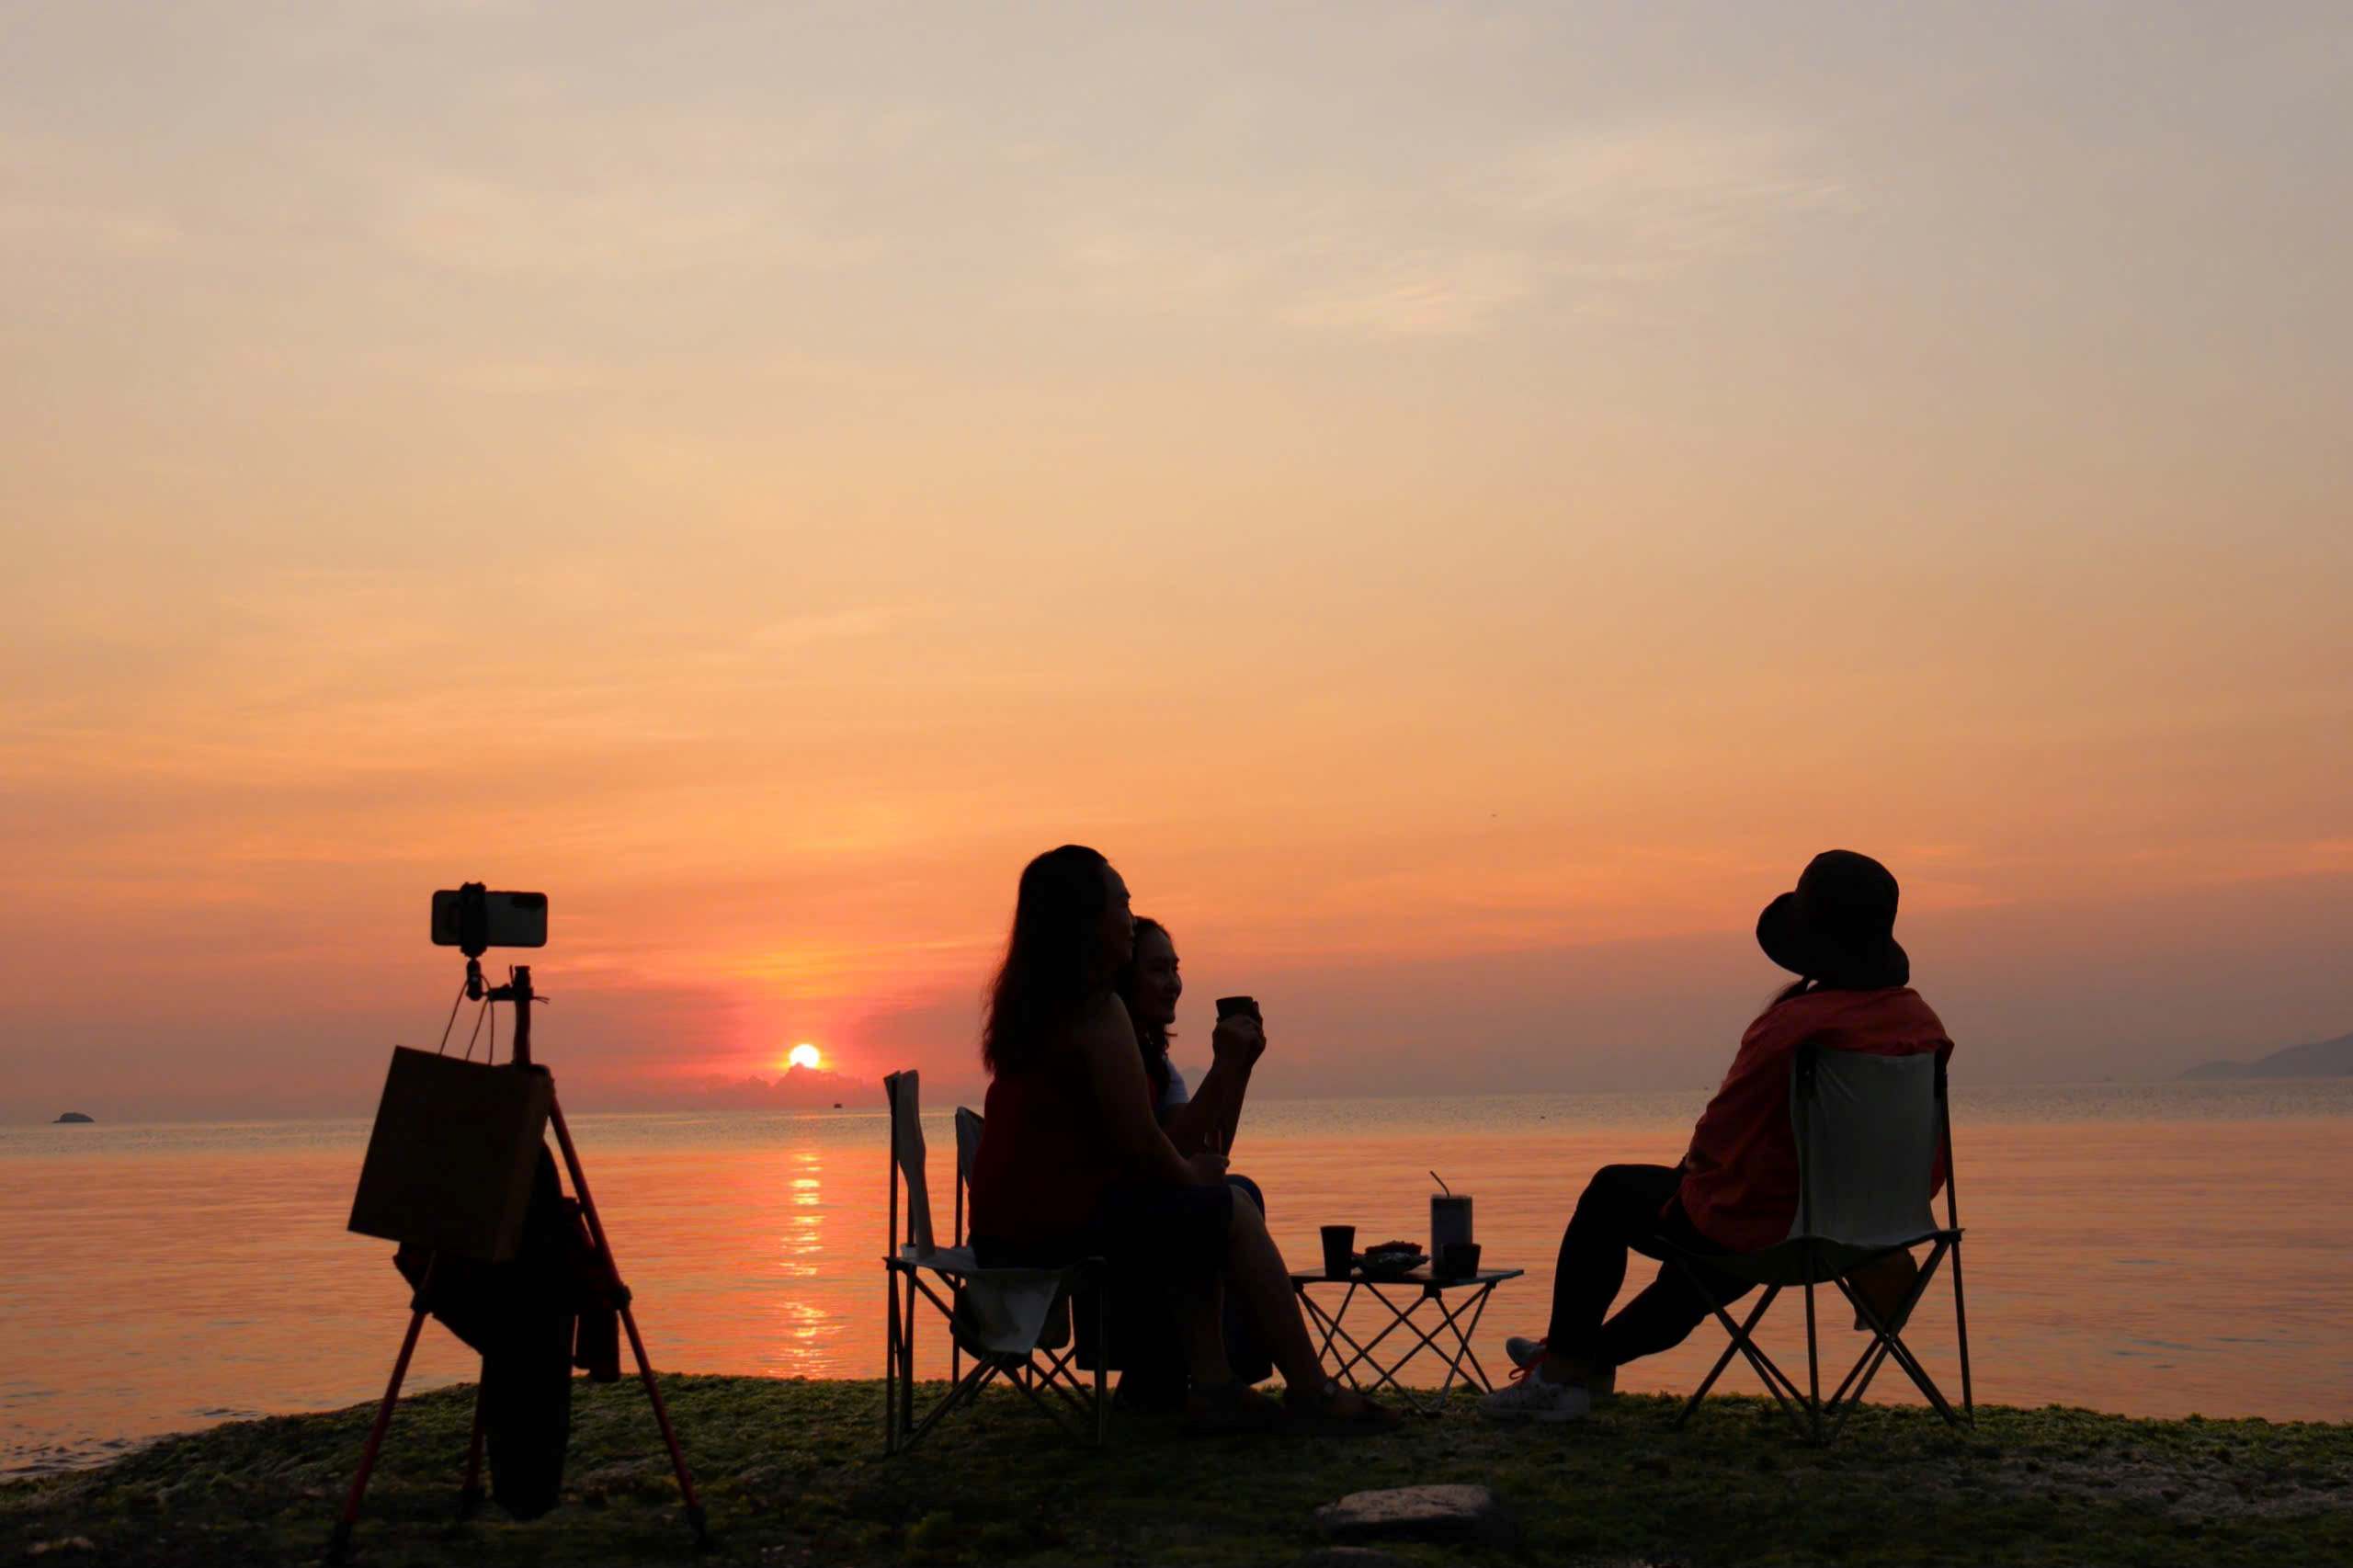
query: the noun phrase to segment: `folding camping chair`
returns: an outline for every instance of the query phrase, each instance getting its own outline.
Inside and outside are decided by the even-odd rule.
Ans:
[[[1102,1264],[1090,1258],[1060,1267],[982,1268],[964,1237],[965,1189],[981,1130],[981,1118],[960,1108],[957,1119],[959,1156],[950,1246],[935,1246],[916,1072],[907,1070],[883,1079],[891,1111],[892,1149],[887,1253],[886,1453],[899,1454],[999,1378],[1017,1390],[1076,1441],[1099,1447],[1105,1442],[1109,1404],[1099,1368],[1089,1389],[1077,1373],[1068,1301],[1073,1290],[1099,1278]],[[915,1408],[915,1348],[919,1297],[946,1321],[950,1346],[950,1389],[918,1419]],[[901,1185],[906,1194],[905,1228],[901,1233]]]
[[[1937,1052],[1890,1056],[1801,1045],[1792,1066],[1791,1109],[1800,1173],[1800,1210],[1787,1239],[1757,1253],[1710,1256],[1672,1248],[1669,1256],[1706,1298],[1732,1341],[1677,1418],[1683,1426],[1737,1353],[1745,1357],[1809,1441],[1833,1438],[1885,1360],[1893,1358],[1948,1424],[1974,1426],[1945,1062]],[[1962,1402],[1957,1414],[1900,1334],[1949,1254]],[[1872,1342],[1826,1402],[1822,1399],[1815,1287],[1834,1282],[1870,1331]],[[1804,1289],[1809,1380],[1803,1391],[1756,1344],[1753,1332],[1781,1290],[1794,1286]],[[1883,1320],[1847,1279],[1856,1270],[1925,1242],[1932,1248],[1904,1300]],[[1744,1322],[1735,1323],[1704,1277],[1711,1269],[1768,1287]],[[1939,1151],[1945,1170],[1946,1224],[1937,1227],[1928,1197]]]

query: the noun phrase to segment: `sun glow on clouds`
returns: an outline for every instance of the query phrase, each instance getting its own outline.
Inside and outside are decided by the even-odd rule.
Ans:
[[[2252,876],[2317,901],[2248,938],[2324,930],[2352,869],[2352,540],[2328,420],[2351,314],[2332,274],[2353,210],[2308,197],[2341,173],[2336,97],[2214,65],[2193,7],[2116,30],[1915,12],[1820,52],[1760,44],[1736,5],[1708,28],[1728,69],[1698,71],[1680,8],[1381,11],[1334,26],[1307,8],[1172,9],[1160,23],[945,6],[904,30],[857,6],[779,37],[756,6],[699,8],[692,48],[587,14],[559,57],[513,7],[439,7],[335,51],[274,12],[127,57],[103,8],[59,8],[0,100],[0,267],[24,406],[0,423],[1,1073],[14,1107],[243,1070],[229,1104],[261,1108],[285,1081],[343,1108],[374,1085],[318,1076],[280,998],[320,970],[354,977],[350,1033],[390,1039],[447,971],[417,932],[425,893],[475,875],[556,898],[542,975],[568,1030],[605,1018],[612,1080],[773,1074],[782,1043],[821,1041],[820,1072],[971,1064],[978,1005],[1027,856],[1073,838],[1108,850],[1199,973],[1286,971],[1368,1011],[1326,1086],[1346,1093],[1400,999],[1447,994],[1467,1061],[1501,1028],[1498,1000],[1454,983],[1496,957],[1741,930],[1811,851],[1836,841],[1889,856],[1912,917],[2075,901],[2086,983],[2131,971],[2109,915]],[[2249,1044],[2329,1026],[2202,964],[2120,994],[2200,999]],[[1527,1010],[1573,1046],[1597,1038],[1588,1004],[1536,981]],[[2181,109],[2158,141],[2099,96],[2119,81]],[[119,979],[96,1008],[51,981],[100,952]],[[251,114],[221,112],[220,84],[253,82]]]

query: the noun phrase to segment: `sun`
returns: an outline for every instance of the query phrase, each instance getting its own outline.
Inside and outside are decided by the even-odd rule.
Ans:
[[[823,1062],[822,1054],[813,1043],[803,1042],[793,1045],[787,1056],[787,1065],[791,1068],[818,1069]]]

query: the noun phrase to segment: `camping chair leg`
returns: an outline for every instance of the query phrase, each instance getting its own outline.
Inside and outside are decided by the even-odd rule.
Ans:
[[[1841,1279],[1840,1288],[1878,1339],[1867,1359],[1881,1354],[1893,1356],[1939,1415],[1955,1427],[1964,1424],[1907,1346],[1900,1338],[1900,1325],[1905,1324],[1927,1288],[1947,1245],[1939,1242],[1906,1299],[1890,1320],[1884,1320]],[[1859,1387],[1851,1399],[1859,1401],[1863,1390]],[[1866,1388],[1870,1378],[1868,1373],[1863,1380]]]
[[[1808,1430],[1812,1440],[1818,1444],[1822,1441],[1822,1412],[1819,1387],[1819,1345],[1814,1284],[1810,1278],[1804,1287],[1806,1312],[1806,1326],[1809,1371],[1809,1390],[1805,1403]]]
[[[896,1384],[897,1342],[899,1335],[898,1310],[898,1288],[895,1276],[886,1269],[886,1331],[884,1387],[885,1391],[885,1456],[897,1452],[897,1400]]]
[[[1066,1352],[1045,1352],[1049,1363],[1041,1369],[1033,1361],[1027,1371],[1031,1385],[1051,1392],[1082,1417],[1089,1415],[1084,1397],[1084,1386],[1079,1381],[1075,1369],[1075,1344]]]
[[[1021,1369],[1029,1373],[1029,1377],[1011,1376],[1008,1381],[1063,1432],[1082,1447],[1089,1446],[1087,1427],[1073,1423],[1086,1414],[1076,1398],[1049,1378],[1041,1379],[1033,1362]],[[1055,1400],[1050,1399],[1037,1386],[1043,1380],[1047,1388],[1075,1410],[1076,1415],[1066,1415]]]
[[[1709,1302],[1712,1312],[1733,1343],[1732,1346],[1743,1355],[1802,1436],[1806,1428],[1797,1407],[1804,1397],[1791,1380],[1753,1342],[1752,1331],[1781,1288],[1772,1285],[1749,1315],[1746,1326],[1737,1325],[1690,1265],[1677,1258],[1677,1266],[1685,1271],[1686,1277]],[[1677,1426],[1682,1426],[1722,1369],[1721,1363],[1678,1417]]]
[[[1001,1369],[993,1362],[976,1358],[974,1364],[962,1380],[949,1392],[902,1440],[898,1451],[904,1452],[911,1449],[938,1424],[956,1410],[972,1402]]]
[[[1973,1396],[1962,1286],[1961,1244],[1957,1235],[1951,1245],[1951,1265],[1957,1336],[1965,1424],[1974,1428]]]
[[[461,1520],[471,1517],[478,1507],[483,1495],[480,1481],[485,1437],[484,1417],[486,1380],[478,1381],[465,1471],[460,1492],[457,1517]]]
[[[915,1341],[916,1281],[911,1272],[907,1279],[902,1314],[904,1328],[900,1343],[899,1387],[900,1400],[898,1415],[899,1429],[903,1437],[912,1433],[914,1426]]]
[[[1836,1413],[1833,1422],[1833,1437],[1843,1423],[1847,1410],[1861,1401],[1890,1352],[1887,1335],[1879,1334],[1873,1315],[1843,1277],[1836,1282],[1862,1322],[1873,1331],[1874,1338],[1831,1396],[1828,1407]],[[1933,1253],[1927,1267],[1922,1270],[1905,1301],[1899,1306],[1893,1321],[1899,1325],[1907,1320],[1936,1266],[1937,1255]]]
[[[1780,1286],[1769,1286],[1760,1300],[1752,1310],[1738,1334],[1729,1335],[1723,1352],[1678,1415],[1676,1425],[1678,1428],[1683,1426],[1719,1380],[1730,1362],[1740,1351],[1742,1338],[1753,1329],[1779,1291]]]
[[[1832,1427],[1833,1437],[1843,1425],[1847,1411],[1860,1401],[1893,1349],[1891,1342],[1896,1338],[1928,1290],[1949,1244],[1939,1240],[1932,1249],[1926,1264],[1919,1270],[1909,1290],[1884,1325],[1844,1277],[1836,1281],[1846,1299],[1875,1337],[1832,1396],[1828,1407],[1835,1412]]]
[[[1108,1409],[1106,1383],[1109,1346],[1108,1337],[1108,1288],[1098,1288],[1094,1293],[1097,1306],[1097,1330],[1096,1337],[1097,1361],[1093,1370],[1095,1415],[1095,1447],[1099,1449],[1108,1446]]]
[[[1891,1335],[1888,1340],[1890,1353],[1920,1390],[1925,1398],[1947,1423],[1957,1427],[1964,1424],[1921,1365],[1901,1340]]]
[[[1863,1353],[1831,1397],[1827,1408],[1833,1412],[1833,1437],[1843,1423],[1847,1412],[1862,1402],[1865,1393],[1889,1354],[1884,1341],[1877,1341]]]

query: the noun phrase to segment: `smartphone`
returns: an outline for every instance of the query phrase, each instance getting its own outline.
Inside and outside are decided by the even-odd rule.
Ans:
[[[432,897],[431,935],[434,945],[526,948],[545,947],[548,934],[548,896],[540,892],[485,891],[477,883],[461,890],[438,890]],[[469,932],[469,902],[481,925]]]
[[[1237,1014],[1245,1014],[1263,1022],[1258,1004],[1253,997],[1246,995],[1236,995],[1218,998],[1215,1005],[1217,1017],[1221,1019]]]

